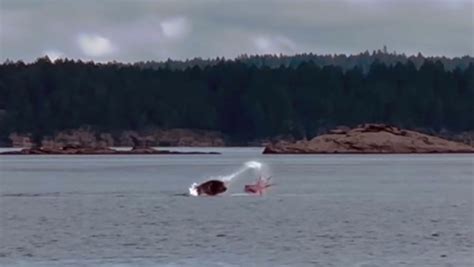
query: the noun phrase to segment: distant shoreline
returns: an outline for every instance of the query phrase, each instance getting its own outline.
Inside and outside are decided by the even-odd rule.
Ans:
[[[247,146],[228,146],[224,147],[204,147],[207,149],[214,149],[214,153],[201,151],[197,149],[187,152],[178,150],[185,149],[191,149],[194,147],[172,147],[172,153],[101,153],[90,153],[72,154],[62,153],[52,154],[54,153],[46,154],[34,154],[12,153],[10,152],[20,152],[23,148],[4,147],[0,147],[0,156],[78,156],[103,156],[110,155],[112,156],[117,155],[121,156],[140,155],[169,155],[173,156],[186,155],[221,155],[225,153],[224,149],[258,149],[262,150],[257,154],[265,157],[266,156],[312,156],[310,155],[319,156],[365,156],[378,155],[382,156],[397,155],[439,155],[465,155],[474,154],[474,152],[423,152],[419,153],[415,152],[410,153],[396,152],[385,153],[369,152],[335,152],[291,153],[262,153],[265,147]],[[121,149],[125,148],[132,149],[129,147],[114,147]]]
[[[33,145],[31,136],[11,134],[12,146],[5,149],[0,154],[17,155],[106,155],[157,154],[161,155],[190,154],[221,154],[215,150],[226,148],[250,148],[257,147],[262,149],[261,154],[317,154],[321,155],[338,154],[356,155],[361,154],[473,154],[472,135],[466,135],[467,144],[458,141],[454,141],[437,136],[400,128],[391,125],[381,124],[361,124],[354,128],[342,126],[330,130],[325,134],[319,135],[311,139],[293,140],[287,137],[279,137],[272,140],[265,140],[256,141],[247,145],[231,145],[222,134],[216,132],[198,131],[187,129],[161,130],[141,134],[133,131],[125,132],[118,139],[109,134],[98,133],[85,129],[80,129],[59,133],[53,137],[44,138],[40,144]],[[113,145],[118,143],[127,145]],[[167,145],[157,145],[163,143]]]
[[[133,147],[130,149],[120,149],[108,147],[92,147],[76,145],[65,145],[67,146],[45,147],[37,147],[17,149],[9,149],[6,151],[0,153],[4,155],[217,155],[221,153],[212,151],[186,151],[168,150],[158,149],[151,147]]]

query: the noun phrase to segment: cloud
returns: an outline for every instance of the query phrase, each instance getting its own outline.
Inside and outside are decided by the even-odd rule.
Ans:
[[[80,34],[77,38],[77,42],[83,53],[87,56],[95,57],[99,57],[113,53],[117,48],[106,38],[102,36],[95,34]]]
[[[45,55],[53,62],[60,58],[63,58],[64,56],[65,55],[61,52],[56,50],[48,50],[44,52],[44,56]]]
[[[191,29],[191,25],[187,18],[180,16],[176,17],[175,17],[162,21],[160,25],[161,27],[162,32],[164,36],[170,39],[179,39],[184,37],[190,33]]]
[[[115,5],[102,5],[93,0],[72,1],[56,0],[41,1],[35,0],[1,0],[0,29],[0,61],[7,59],[33,61],[49,50],[58,49],[69,58],[93,60],[115,60],[129,62],[174,58],[183,59],[195,57],[234,57],[244,53],[250,54],[261,53],[357,53],[367,50],[381,49],[385,44],[390,51],[411,54],[421,52],[425,55],[461,56],[474,54],[473,29],[472,25],[474,0],[360,0],[318,1],[298,0],[224,1],[220,0],[186,1],[157,0],[151,1],[114,1]]]
[[[297,45],[293,41],[286,37],[278,35],[276,36],[265,36],[261,35],[254,38],[253,41],[256,48],[260,53],[268,53],[272,54],[277,53],[294,53],[297,49]]]

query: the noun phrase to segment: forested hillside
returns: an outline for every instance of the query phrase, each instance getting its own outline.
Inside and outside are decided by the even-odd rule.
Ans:
[[[474,64],[446,68],[442,62],[426,60],[419,67],[410,61],[387,64],[376,60],[364,71],[362,66],[356,64],[351,68],[334,65],[321,66],[311,61],[304,61],[296,65],[275,67],[259,66],[237,60],[229,61],[219,61],[203,67],[196,66],[184,68],[145,68],[135,65],[86,63],[68,60],[59,60],[52,63],[46,58],[42,58],[31,64],[19,62],[6,62],[0,66],[0,134],[5,139],[10,132],[31,133],[40,136],[60,130],[76,128],[87,125],[101,131],[140,130],[148,127],[206,129],[219,131],[231,136],[234,140],[245,141],[280,135],[292,135],[297,138],[314,136],[320,129],[341,125],[350,126],[366,122],[384,122],[407,128],[424,128],[436,131],[443,129],[455,132],[474,130]]]

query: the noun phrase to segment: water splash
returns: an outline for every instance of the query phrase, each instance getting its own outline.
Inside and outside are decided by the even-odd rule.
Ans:
[[[191,187],[188,188],[189,192],[190,195],[193,196],[198,196],[197,188],[198,184],[197,183],[193,183],[191,186]]]
[[[229,183],[235,178],[246,171],[250,169],[253,169],[258,170],[262,169],[263,164],[257,161],[248,161],[238,170],[231,174],[222,176],[214,177],[210,177],[207,179],[213,179],[220,180],[226,183]],[[188,188],[190,196],[198,196],[197,187],[200,184],[194,183]]]
[[[230,182],[230,181],[244,172],[249,169],[255,169],[259,170],[262,166],[262,163],[255,161],[248,161],[250,162],[246,162],[243,167],[242,167],[237,171],[231,174],[226,176],[223,176],[219,179],[225,182]]]
[[[246,162],[245,165],[246,166],[249,168],[260,169],[262,168],[262,163],[255,161],[248,161],[250,162]]]

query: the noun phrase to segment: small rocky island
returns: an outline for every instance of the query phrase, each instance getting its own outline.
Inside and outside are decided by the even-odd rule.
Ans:
[[[364,124],[352,129],[346,128],[341,128],[333,130],[326,134],[318,136],[310,140],[302,140],[292,143],[282,141],[275,144],[267,145],[262,154],[318,154],[345,153],[349,154],[392,153],[474,153],[474,147],[468,145],[413,131],[400,129],[396,127],[383,124]]]

